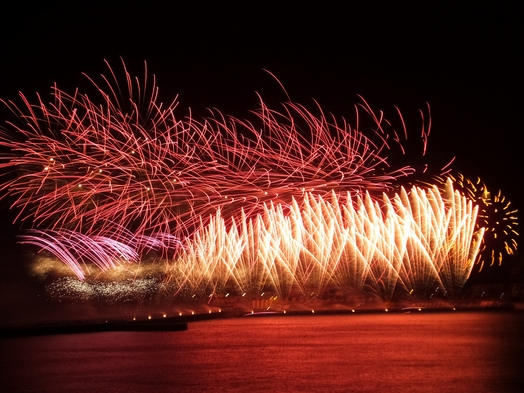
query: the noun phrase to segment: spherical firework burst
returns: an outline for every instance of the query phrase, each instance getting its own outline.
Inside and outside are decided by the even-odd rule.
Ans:
[[[459,173],[454,174],[449,174],[445,177],[439,176],[434,177],[435,181],[444,187],[447,178],[451,179],[456,190],[479,206],[479,211],[477,223],[477,228],[485,228],[483,241],[478,258],[479,270],[481,270],[485,264],[489,264],[490,266],[502,264],[504,256],[512,255],[517,249],[517,244],[516,237],[518,237],[517,226],[518,226],[517,209],[512,207],[510,202],[502,193],[500,189],[497,194],[492,194],[484,183],[478,176],[476,180],[472,180]]]

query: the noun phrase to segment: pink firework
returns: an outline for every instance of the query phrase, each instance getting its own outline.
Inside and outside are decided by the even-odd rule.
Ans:
[[[261,213],[266,202],[286,205],[308,193],[325,196],[331,193],[362,195],[366,192],[380,194],[393,188],[398,179],[412,174],[415,170],[407,165],[392,169],[386,156],[395,150],[402,151],[399,136],[380,112],[374,112],[365,101],[355,106],[356,121],[353,127],[344,120],[326,115],[318,106],[316,114],[293,102],[283,103],[280,111],[270,109],[262,100],[253,121],[228,117],[217,111],[211,111],[211,117],[199,120],[177,114],[177,99],[166,106],[159,102],[156,81],[148,79],[147,67],[142,81],[131,76],[124,67],[126,85],[123,89],[110,67],[111,78],[102,76],[102,83],[92,82],[99,94],[96,101],[78,90],[70,95],[53,85],[51,93],[53,101],[47,104],[39,95],[35,104],[21,94],[23,105],[3,101],[16,116],[17,121],[9,122],[0,134],[0,144],[9,151],[0,155],[0,167],[14,176],[7,177],[0,188],[2,195],[13,197],[12,207],[20,211],[16,219],[31,223],[31,227],[48,232],[54,238],[82,236],[101,238],[127,244],[132,236],[140,254],[150,244],[137,239],[172,236],[183,238],[207,223],[218,210],[233,216],[243,214],[249,218]],[[161,242],[160,250],[176,245],[178,241]],[[424,151],[430,127],[422,131]],[[369,123],[369,136],[360,129],[364,123]]]

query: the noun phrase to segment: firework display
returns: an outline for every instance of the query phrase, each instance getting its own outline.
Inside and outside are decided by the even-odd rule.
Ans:
[[[401,138],[407,137],[401,114],[402,133],[398,134],[381,112],[374,112],[365,101],[355,107],[355,124],[327,115],[318,106],[316,114],[293,102],[284,103],[279,112],[269,108],[262,100],[253,120],[228,117],[213,109],[205,120],[179,115],[176,100],[165,107],[159,100],[155,79],[148,83],[147,67],[143,83],[125,70],[127,85],[122,89],[111,69],[112,78],[102,77],[103,83],[92,82],[100,96],[98,101],[77,90],[71,95],[53,85],[50,104],[39,96],[36,105],[21,94],[23,105],[3,101],[16,116],[0,132],[0,166],[5,172],[0,191],[11,199],[18,219],[30,227],[20,241],[44,249],[65,263],[81,281],[91,263],[104,270],[139,261],[151,253],[166,261],[163,285],[175,296],[203,296],[229,290],[255,295],[269,288],[285,298],[313,287],[320,293],[333,289],[368,290],[389,301],[396,290],[422,295],[435,285],[455,294],[464,285],[479,254],[485,227],[477,218],[478,199],[455,191],[452,180],[442,180],[443,190],[435,186],[398,188],[399,181],[417,172],[409,166],[392,167],[387,155],[403,152]],[[430,126],[422,128],[422,145],[425,153]],[[517,249],[514,239],[506,248]]]
[[[88,280],[84,283],[68,278],[52,284],[53,291],[76,293],[81,297],[98,297],[112,292],[111,299],[139,294],[143,296],[162,291],[163,296],[187,299],[206,298],[219,294],[234,293],[254,298],[270,291],[283,300],[314,290],[319,297],[336,290],[355,293],[370,292],[387,301],[391,300],[395,291],[421,297],[438,288],[448,292],[450,296],[459,292],[468,278],[479,250],[484,230],[476,230],[477,207],[453,189],[449,179],[443,196],[436,186],[428,190],[413,188],[408,192],[403,189],[391,199],[384,195],[380,204],[368,194],[352,200],[348,194],[342,204],[335,192],[327,199],[307,193],[301,202],[293,200],[286,213],[282,205],[266,204],[262,214],[250,219],[243,215],[229,219],[222,217],[220,211],[190,239],[186,239],[181,250],[168,265],[141,273],[116,266],[111,280]],[[93,258],[93,248],[101,252],[103,242],[96,239],[75,239],[76,243],[86,242],[77,254]],[[33,236],[34,242],[65,260],[66,246],[59,253],[44,236]],[[111,250],[119,247],[111,245]]]
[[[450,173],[445,177],[437,176],[433,179],[436,184],[440,184],[441,188],[445,187],[447,180],[451,180],[455,189],[479,206],[479,210],[477,224],[477,229],[486,228],[477,261],[480,271],[486,263],[492,266],[496,264],[501,265],[504,256],[511,255],[517,250],[517,244],[516,237],[519,235],[516,229],[518,225],[517,213],[517,209],[511,207],[511,202],[503,195],[501,190],[492,195],[483,181],[479,178],[472,180],[459,173]]]
[[[233,220],[228,224],[218,213],[187,245],[184,251],[170,267],[173,279],[180,280],[174,287],[183,288],[191,297],[203,290],[210,294],[234,291],[255,296],[267,290],[275,291],[280,298],[289,298],[292,292],[306,293],[309,287],[321,294],[329,290],[358,291],[369,290],[388,302],[396,289],[421,297],[436,287],[444,288],[452,294],[460,290],[469,276],[483,235],[483,230],[476,232],[477,207],[454,190],[449,181],[445,196],[435,187],[429,190],[414,188],[408,192],[403,189],[391,199],[385,196],[381,203],[372,199],[369,194],[352,201],[349,195],[342,204],[334,192],[328,199],[307,194],[301,204],[294,200],[287,214],[281,205],[267,205],[264,213],[251,220],[241,217],[240,226]]]
[[[19,218],[48,229],[64,228],[87,235],[109,236],[116,240],[125,229],[140,235],[157,232],[184,235],[190,234],[201,221],[218,209],[239,211],[242,207],[249,215],[258,215],[264,202],[271,200],[288,201],[307,192],[314,192],[320,195],[339,190],[359,193],[392,189],[396,179],[414,172],[410,167],[390,168],[384,156],[394,143],[400,148],[399,135],[386,133],[388,123],[381,113],[375,113],[364,103],[356,109],[366,113],[375,130],[369,138],[360,130],[359,119],[353,128],[343,120],[329,119],[322,112],[317,116],[296,103],[285,103],[282,113],[271,110],[262,102],[256,115],[261,123],[256,125],[245,120],[228,118],[217,112],[211,118],[198,121],[190,117],[179,118],[176,112],[177,101],[165,107],[157,101],[158,90],[155,85],[134,83],[127,72],[129,103],[118,99],[120,88],[106,79],[106,90],[97,86],[103,102],[99,106],[86,95],[79,92],[69,95],[54,86],[52,92],[54,103],[45,103],[41,98],[35,106],[23,95],[24,108],[20,108],[10,102],[6,103],[17,115],[22,124],[10,123],[11,133],[2,137],[0,143],[13,153],[2,156],[1,167],[18,171],[16,178],[3,182],[1,190],[14,197],[13,207],[20,210]]]

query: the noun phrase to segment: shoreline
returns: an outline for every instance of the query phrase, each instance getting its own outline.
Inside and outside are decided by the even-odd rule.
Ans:
[[[353,308],[346,307],[342,308],[337,307],[282,310],[274,309],[251,311],[247,313],[245,309],[237,308],[204,313],[180,314],[176,316],[150,317],[152,316],[131,319],[127,318],[57,321],[22,325],[0,326],[0,339],[53,335],[110,332],[130,332],[187,331],[189,323],[209,320],[247,317],[251,318],[270,317],[301,316],[349,315],[390,314],[399,314],[467,312],[524,312],[524,305],[511,303],[495,303],[486,305],[441,305],[437,306],[417,305],[391,305],[387,307]]]

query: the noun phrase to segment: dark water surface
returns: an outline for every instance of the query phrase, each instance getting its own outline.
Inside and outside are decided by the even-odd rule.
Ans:
[[[522,337],[524,318],[523,313],[472,313],[412,314],[374,314],[364,315],[255,317],[193,322],[185,332],[115,332],[22,338],[0,340],[0,392],[303,392],[524,392],[524,341]]]

